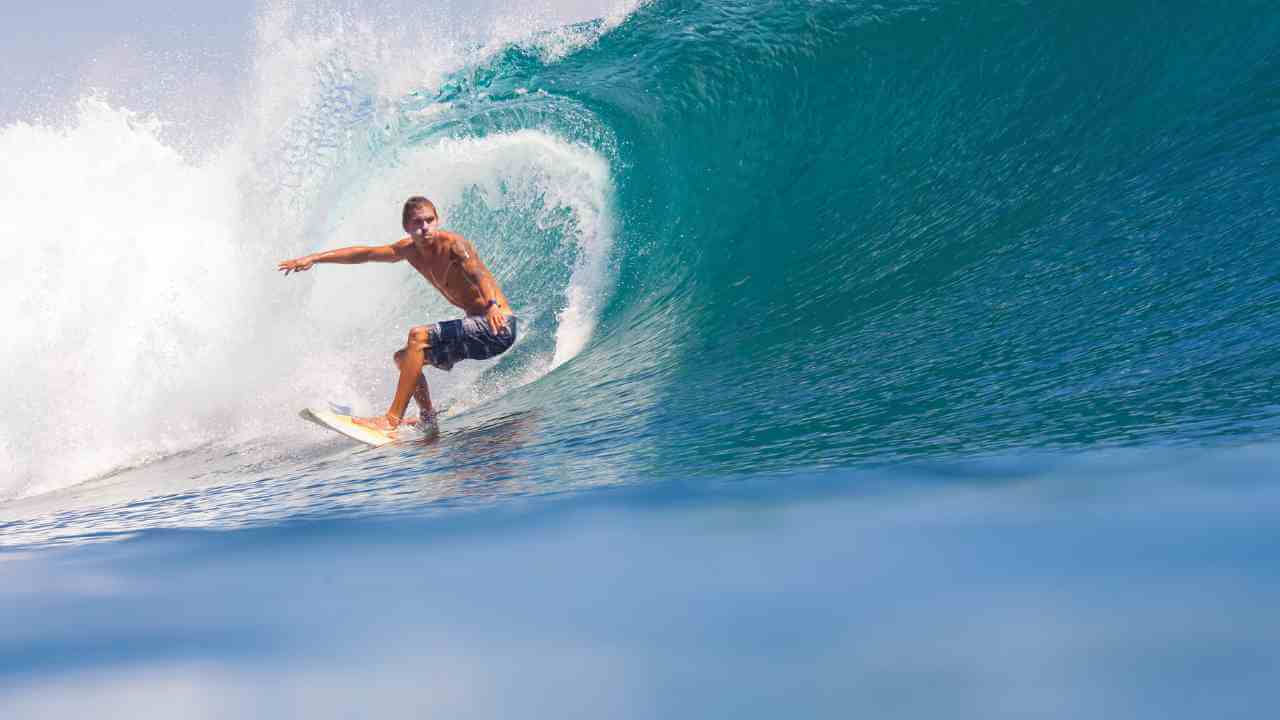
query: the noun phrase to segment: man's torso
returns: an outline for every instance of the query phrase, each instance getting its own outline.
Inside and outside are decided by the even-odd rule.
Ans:
[[[443,237],[430,244],[412,243],[406,257],[410,264],[432,284],[447,300],[470,316],[485,315],[488,309],[488,301],[478,284],[474,283],[463,263],[473,262],[472,268],[492,279],[490,271],[478,257],[472,257],[473,250],[468,250],[460,237],[450,233],[438,233]],[[509,315],[512,311],[504,294],[494,280],[493,287],[501,311]]]

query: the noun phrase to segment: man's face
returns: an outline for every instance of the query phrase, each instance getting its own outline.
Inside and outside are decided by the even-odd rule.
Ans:
[[[430,232],[438,223],[437,213],[430,205],[414,208],[403,227],[415,240],[425,240]]]

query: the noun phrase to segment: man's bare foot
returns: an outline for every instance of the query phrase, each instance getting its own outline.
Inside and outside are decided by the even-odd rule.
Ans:
[[[393,425],[389,418],[385,416],[376,416],[367,418],[352,417],[352,422],[359,425],[384,432],[389,432],[395,429],[396,425]]]

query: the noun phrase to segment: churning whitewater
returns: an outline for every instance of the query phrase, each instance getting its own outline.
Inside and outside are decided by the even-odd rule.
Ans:
[[[446,117],[455,101],[417,101],[444,91],[441,82],[463,64],[475,65],[515,39],[551,58],[590,42],[626,15],[521,39],[512,32],[527,18],[497,16],[485,46],[472,39],[385,61],[399,39],[344,16],[296,17],[288,5],[268,6],[259,22],[255,75],[245,98],[245,118],[231,142],[194,160],[165,141],[162,119],[137,114],[99,97],[84,97],[67,123],[22,122],[0,129],[0,149],[7,161],[0,183],[8,239],[0,252],[14,279],[0,290],[11,349],[0,368],[0,391],[11,409],[0,421],[0,499],[42,493],[199,447],[265,441],[296,442],[307,433],[287,418],[308,402],[382,403],[390,354],[409,325],[450,317],[454,310],[400,272],[314,273],[297,287],[266,272],[283,255],[341,245],[390,242],[401,234],[395,208],[409,193],[431,192],[449,226],[475,233],[528,321],[525,347],[501,382],[479,382],[477,369],[462,368],[434,385],[455,411],[538,377],[576,355],[590,339],[600,308],[612,289],[608,260],[615,232],[609,151],[541,128],[506,128],[479,135],[421,131]]]

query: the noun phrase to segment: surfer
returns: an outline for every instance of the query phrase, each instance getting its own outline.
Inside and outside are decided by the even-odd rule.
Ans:
[[[308,270],[316,263],[359,264],[369,262],[408,262],[451,303],[463,311],[467,317],[410,328],[405,348],[396,352],[394,359],[400,370],[395,396],[385,415],[366,418],[352,418],[356,423],[382,431],[392,430],[402,422],[410,397],[416,398],[424,425],[435,421],[423,368],[427,364],[448,372],[458,360],[491,358],[508,350],[516,339],[517,321],[504,294],[471,243],[459,234],[439,229],[437,212],[433,203],[425,197],[415,196],[406,200],[402,215],[402,226],[409,236],[387,245],[346,247],[282,261],[277,266],[285,275]]]

